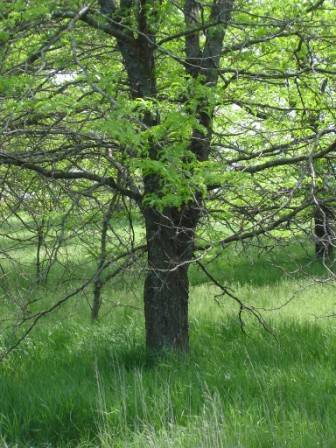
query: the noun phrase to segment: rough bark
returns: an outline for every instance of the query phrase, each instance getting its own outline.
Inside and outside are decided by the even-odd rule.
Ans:
[[[146,211],[146,224],[149,271],[145,283],[144,289],[146,336],[147,347],[152,350],[159,351],[172,348],[181,351],[187,351],[189,346],[188,327],[188,303],[189,291],[188,268],[192,257],[195,229],[198,220],[197,211],[188,206],[183,212],[175,209],[170,209],[160,213],[151,208]]]
[[[315,209],[314,214],[314,222],[315,244],[315,253],[318,258],[324,258],[329,257],[333,254],[335,245],[336,244],[335,219],[333,211],[330,207],[318,205]]]

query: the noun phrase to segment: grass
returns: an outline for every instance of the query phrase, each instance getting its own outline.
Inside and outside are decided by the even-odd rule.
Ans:
[[[3,367],[1,387],[2,405],[1,431],[8,446],[99,446],[147,446],[224,447],[295,446],[300,447],[335,446],[334,425],[336,387],[334,378],[336,333],[334,329],[312,323],[299,324],[283,323],[278,326],[278,342],[258,329],[254,329],[249,338],[243,336],[235,320],[232,316],[224,322],[192,322],[192,352],[185,358],[169,355],[157,360],[146,357],[140,340],[128,330],[118,334],[104,326],[94,328],[68,322],[55,329],[52,339],[43,342],[43,330],[35,341],[29,340]],[[137,326],[135,320],[127,325]]]
[[[180,447],[248,448],[267,447],[336,447],[335,423],[336,419],[336,382],[335,377],[336,355],[336,322],[332,319],[322,319],[318,317],[335,310],[335,293],[332,285],[317,284],[305,290],[308,280],[305,275],[284,276],[281,270],[271,267],[265,258],[252,257],[253,267],[243,255],[234,261],[233,254],[224,261],[217,260],[211,267],[212,275],[232,287],[246,303],[270,310],[262,312],[274,330],[274,335],[267,332],[248,314],[244,315],[247,336],[242,333],[237,316],[237,305],[226,297],[218,297],[218,303],[212,298],[219,293],[196,268],[191,270],[190,319],[191,352],[184,357],[167,353],[157,358],[147,354],[144,348],[143,315],[135,308],[141,308],[140,283],[136,283],[136,295],[130,299],[129,289],[121,286],[110,292],[105,290],[106,298],[112,296],[114,302],[127,303],[135,307],[114,307],[106,300],[101,313],[103,317],[97,325],[90,322],[88,306],[84,295],[75,298],[42,322],[17,350],[0,365],[0,446],[6,448]],[[277,262],[288,262],[293,272],[298,264],[307,264],[309,258],[296,247],[286,254],[282,252],[271,254]],[[53,287],[53,273],[48,288],[35,290],[47,304],[72,286],[66,282],[60,292],[60,285]],[[309,272],[320,276],[321,268],[316,263]],[[1,344],[5,345],[11,336],[3,331]]]

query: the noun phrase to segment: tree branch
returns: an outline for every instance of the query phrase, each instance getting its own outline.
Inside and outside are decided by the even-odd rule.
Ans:
[[[37,173],[47,178],[53,179],[76,180],[84,179],[93,181],[106,186],[138,202],[142,201],[142,196],[137,192],[127,189],[117,184],[113,177],[106,177],[83,171],[66,172],[66,171],[55,171],[46,169],[36,164],[22,160],[12,155],[1,152],[0,155],[0,164],[10,166],[17,166]]]

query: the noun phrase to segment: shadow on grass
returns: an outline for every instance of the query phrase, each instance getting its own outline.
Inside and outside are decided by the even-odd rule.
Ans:
[[[336,360],[333,348],[336,342],[336,333],[314,324],[299,325],[287,322],[278,326],[278,342],[258,327],[251,328],[250,337],[246,338],[241,332],[236,317],[228,317],[225,323],[196,322],[191,325],[191,352],[183,357],[168,353],[163,356],[148,355],[144,348],[143,338],[139,337],[139,323],[134,320],[116,330],[107,325],[82,327],[68,323],[39,332],[35,339],[28,340],[5,364],[1,374],[1,397],[0,434],[8,443],[38,447],[48,443],[52,446],[84,446],[83,439],[97,444],[103,426],[122,444],[125,437],[147,426],[157,431],[170,425],[188,425],[191,419],[201,416],[206,406],[210,406],[216,395],[220,412],[229,422],[233,415],[251,413],[252,419],[271,418],[270,425],[281,425],[291,412],[304,410],[312,420],[318,421],[325,412],[336,414],[336,404],[332,397],[336,389],[333,376],[333,367]],[[272,409],[283,408],[282,415],[272,415]]]

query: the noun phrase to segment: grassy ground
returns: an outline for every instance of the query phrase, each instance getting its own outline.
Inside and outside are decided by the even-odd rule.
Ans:
[[[273,328],[274,335],[267,332],[249,315],[245,315],[247,336],[242,333],[237,316],[237,305],[226,297],[218,297],[218,304],[213,298],[219,291],[208,283],[197,269],[191,270],[190,328],[191,352],[185,357],[170,354],[157,358],[147,356],[144,347],[143,320],[141,311],[140,286],[136,286],[137,294],[130,298],[129,289],[105,290],[106,297],[113,296],[120,303],[128,303],[134,307],[113,307],[106,301],[100,322],[92,325],[84,295],[72,300],[41,323],[31,335],[0,367],[0,447],[84,447],[215,447],[232,448],[275,447],[308,448],[336,446],[336,320],[318,318],[335,309],[335,291],[331,285],[316,284],[308,289],[309,278],[302,274],[288,278],[262,258],[254,258],[252,266],[245,257],[228,257],[224,262],[217,261],[211,268],[216,277],[232,286],[236,294],[246,302],[267,310],[262,313]],[[282,256],[291,263],[289,267],[293,272],[303,259],[295,249],[291,260],[280,253],[273,255],[280,262]],[[311,273],[321,274],[318,264],[309,267]],[[49,287],[44,300],[52,300],[53,288]],[[2,334],[2,344],[8,343],[8,334]]]

